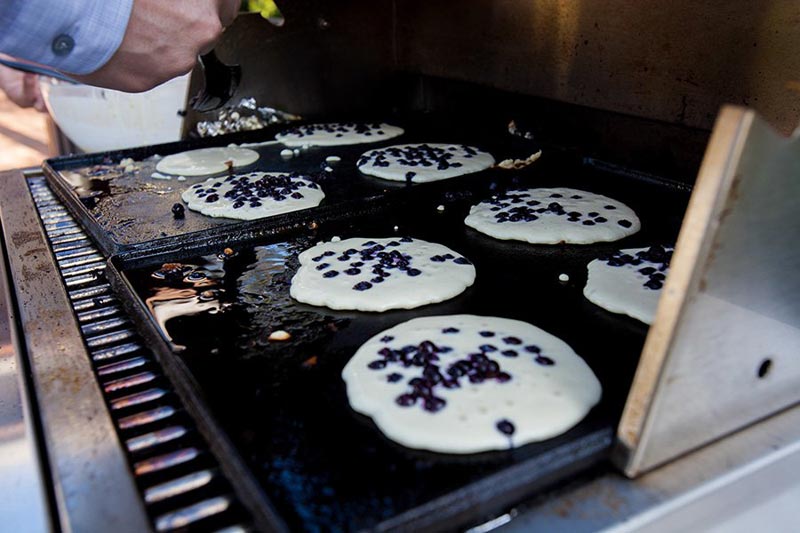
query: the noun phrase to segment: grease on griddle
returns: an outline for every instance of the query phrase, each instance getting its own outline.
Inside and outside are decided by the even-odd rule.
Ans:
[[[185,274],[191,271],[193,267],[179,263],[163,263],[161,268],[152,273],[151,276],[156,279],[165,280],[174,282],[183,280]]]
[[[223,261],[231,259],[237,256],[238,254],[235,250],[229,247],[225,247],[221,253],[217,254],[218,259],[223,260]]]

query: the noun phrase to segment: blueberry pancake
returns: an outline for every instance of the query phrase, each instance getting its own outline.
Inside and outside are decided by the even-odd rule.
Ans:
[[[465,221],[466,225],[480,232],[500,240],[515,240],[538,244],[558,244],[562,243],[581,244],[615,241],[636,233],[640,228],[640,221],[633,210],[621,202],[599,194],[568,188],[533,188],[535,189],[516,190],[495,196],[472,207]]]
[[[408,309],[447,300],[456,296],[472,285],[475,279],[475,269],[469,260],[445,246],[407,237],[377,239],[355,238],[319,244],[299,254],[300,267],[291,282],[291,296],[301,302],[330,308],[380,312],[392,309]]]
[[[630,316],[648,324],[652,324],[665,280],[668,273],[673,248],[656,245],[648,248],[624,249],[608,256],[597,259],[589,263],[587,283],[583,292],[586,298],[593,303],[609,311]]]
[[[405,144],[372,150],[362,154],[357,163],[358,169],[365,174],[388,180],[421,183],[441,180],[481,171],[492,166],[495,159],[489,154],[471,146],[442,144]]]
[[[380,142],[402,135],[404,130],[398,127],[383,123],[323,123],[295,126],[276,135],[276,140],[289,147],[314,146],[336,146]]]
[[[343,369],[349,402],[355,411],[370,417],[387,437],[406,447],[444,453],[462,454],[510,448],[551,438],[565,432],[582,420],[601,397],[601,386],[589,366],[563,341],[528,323],[503,318],[468,315],[451,315],[416,318],[379,333],[361,346]]]
[[[278,214],[305,209],[317,206],[325,196],[319,186],[307,176],[295,173],[288,174],[282,173],[253,172],[210,179],[193,185],[182,194],[182,198],[187,204],[189,208],[211,217],[221,217],[250,220],[272,216]]]

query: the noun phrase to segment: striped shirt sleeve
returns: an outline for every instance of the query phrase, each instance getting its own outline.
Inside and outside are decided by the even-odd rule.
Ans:
[[[134,0],[0,0],[0,52],[19,58],[43,64],[68,73],[79,74],[88,74],[102,67],[119,48],[126,30]]]

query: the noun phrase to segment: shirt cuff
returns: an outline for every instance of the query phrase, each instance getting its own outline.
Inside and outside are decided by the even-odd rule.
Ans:
[[[79,75],[91,73],[103,66],[119,48],[126,31],[134,0],[73,0],[69,2],[54,2],[50,0],[13,0],[2,2],[0,9],[0,51],[13,56],[49,66],[62,71]]]

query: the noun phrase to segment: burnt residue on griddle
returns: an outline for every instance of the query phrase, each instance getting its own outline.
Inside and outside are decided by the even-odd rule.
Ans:
[[[297,309],[289,294],[291,274],[296,269],[298,253],[310,243],[304,241],[245,248],[239,251],[227,248],[220,252],[190,259],[182,263],[168,263],[151,269],[150,278],[144,291],[144,300],[162,330],[163,336],[180,349],[187,345],[213,355],[232,350],[253,354],[275,348],[270,336],[274,331],[288,331],[292,342],[283,342],[280,351],[293,350],[303,346],[310,340],[316,343],[345,326],[348,321]],[[213,326],[206,327],[186,326],[190,322],[206,322],[214,322]]]

